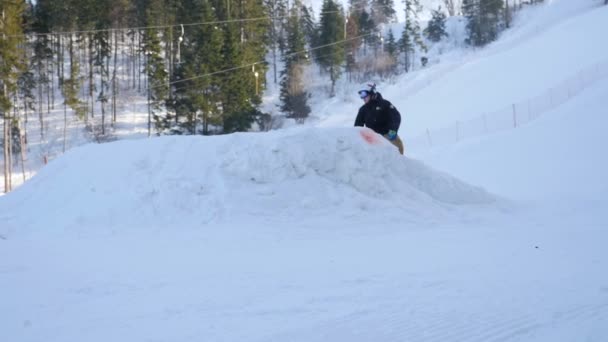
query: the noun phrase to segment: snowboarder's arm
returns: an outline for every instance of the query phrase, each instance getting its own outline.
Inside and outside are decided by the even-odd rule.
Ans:
[[[355,121],[354,126],[363,127],[365,123],[364,117],[365,117],[363,112],[362,109],[359,109],[359,111]]]
[[[394,105],[392,105],[388,100],[387,102],[387,109],[389,116],[390,121],[389,126],[389,130],[399,131],[398,130],[401,122],[401,116],[399,112]]]

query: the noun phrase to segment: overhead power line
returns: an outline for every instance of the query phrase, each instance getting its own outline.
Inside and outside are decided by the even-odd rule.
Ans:
[[[208,77],[237,70],[251,67],[255,65],[266,63],[266,60],[259,61],[250,63],[243,65],[208,73],[193,77],[185,79],[175,81],[152,87],[150,88],[155,88],[163,86],[172,85],[206,77]],[[368,33],[370,34],[361,35],[327,44],[322,45],[291,53],[285,55],[286,57],[293,56],[306,53],[327,47],[340,44],[351,41],[363,38],[369,36],[377,34],[375,33]]]
[[[52,36],[59,35],[82,34],[105,32],[132,31],[151,29],[158,29],[179,28],[182,26],[186,27],[206,25],[217,25],[242,22],[250,22],[268,20],[273,20],[289,18],[295,16],[299,16],[299,14],[293,15],[277,16],[275,17],[267,16],[259,17],[224,20],[211,21],[192,23],[164,25],[138,26],[140,27],[113,28],[90,30],[59,31],[44,33],[35,33],[7,36],[8,37],[39,36]],[[342,11],[328,11],[319,13],[318,15],[338,13],[342,13]],[[377,8],[390,7],[390,5],[382,5]],[[356,8],[353,10],[358,10],[361,8]]]

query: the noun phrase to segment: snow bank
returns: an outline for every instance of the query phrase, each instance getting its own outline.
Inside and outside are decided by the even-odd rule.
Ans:
[[[449,205],[487,204],[495,201],[494,197],[482,189],[468,185],[445,174],[436,172],[417,161],[402,157],[393,146],[380,136],[367,129],[340,128],[326,129],[307,128],[265,133],[249,133],[210,137],[168,137],[138,141],[124,141],[101,145],[90,145],[75,149],[51,163],[35,177],[13,193],[0,199],[0,217],[12,227],[45,225],[60,228],[77,228],[89,226],[113,227],[125,224],[137,227],[195,225],[218,221],[251,220],[261,218],[292,218],[331,212],[350,216],[372,210],[399,209],[412,213],[442,211]],[[31,215],[32,206],[36,208],[37,215]]]

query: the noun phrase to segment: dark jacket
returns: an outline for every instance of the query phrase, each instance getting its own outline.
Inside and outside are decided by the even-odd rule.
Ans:
[[[377,133],[383,135],[387,134],[389,130],[398,131],[401,120],[401,116],[398,110],[388,101],[382,98],[381,93],[376,93],[369,102],[365,104],[360,108],[354,124],[354,126],[365,126],[373,130]]]

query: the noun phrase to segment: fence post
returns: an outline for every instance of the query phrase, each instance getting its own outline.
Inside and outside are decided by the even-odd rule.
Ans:
[[[517,120],[516,109],[516,105],[514,104],[512,105],[513,111],[513,127],[516,128],[517,126]]]
[[[428,128],[426,130],[428,142],[429,143],[429,147],[432,147],[432,142],[430,132]]]

